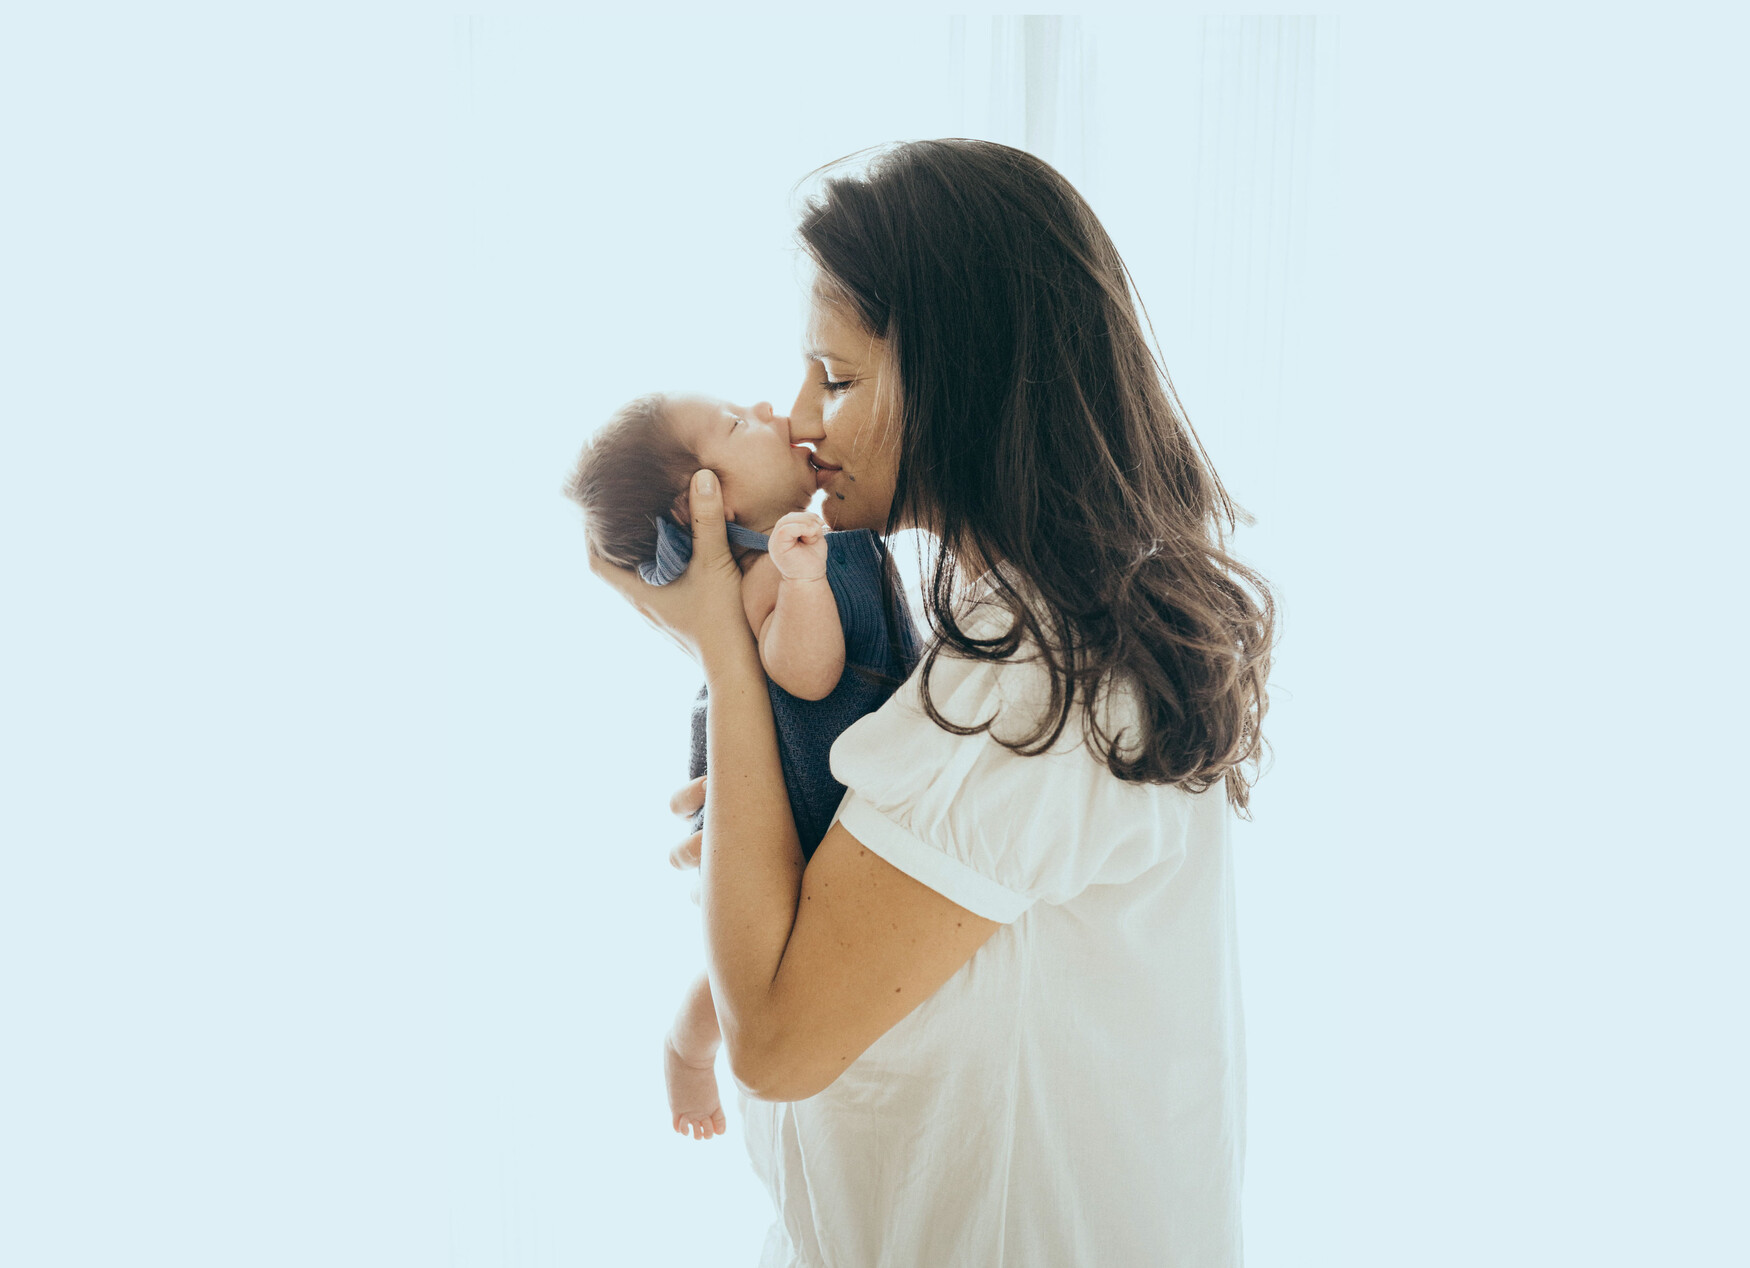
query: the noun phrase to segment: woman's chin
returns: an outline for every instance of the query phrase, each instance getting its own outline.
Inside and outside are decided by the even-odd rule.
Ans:
[[[817,512],[825,522],[831,531],[845,531],[847,527],[856,527],[846,523],[847,517],[844,511],[844,504],[828,492]]]
[[[832,531],[849,531],[867,528],[879,534],[885,530],[887,511],[883,508],[872,508],[856,498],[842,499],[829,490],[817,512]]]

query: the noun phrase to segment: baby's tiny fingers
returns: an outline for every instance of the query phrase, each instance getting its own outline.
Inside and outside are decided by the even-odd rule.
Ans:
[[[823,529],[825,525],[823,520],[816,514],[806,511],[788,512],[777,521],[777,527],[795,527],[805,529]]]

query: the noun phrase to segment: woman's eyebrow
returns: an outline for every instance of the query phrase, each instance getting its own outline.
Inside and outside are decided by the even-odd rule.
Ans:
[[[809,361],[822,360],[834,360],[842,361],[846,359],[827,349],[804,346],[803,352],[804,358]]]

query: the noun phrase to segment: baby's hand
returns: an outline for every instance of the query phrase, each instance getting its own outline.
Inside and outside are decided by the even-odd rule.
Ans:
[[[818,580],[825,577],[828,554],[825,522],[818,516],[805,510],[786,514],[778,520],[769,537],[769,552],[782,577],[792,581]]]

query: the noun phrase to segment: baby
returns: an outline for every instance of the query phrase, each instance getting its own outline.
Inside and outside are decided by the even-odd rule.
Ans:
[[[791,443],[788,422],[763,403],[748,410],[711,397],[655,395],[641,397],[618,410],[589,440],[564,492],[584,509],[588,539],[604,560],[637,570],[650,584],[665,585],[683,573],[691,556],[689,482],[697,469],[712,468],[719,480],[733,555],[741,569],[744,609],[768,677],[784,779],[804,857],[810,857],[830,826],[844,792],[828,766],[831,743],[855,720],[880,706],[910,671],[917,657],[917,634],[898,592],[893,566],[879,537],[867,529],[832,533],[807,507],[818,486],[809,449]],[[701,974],[690,988],[664,1045],[665,1076],[674,1130],[705,1140],[726,1130],[713,1064],[721,1038],[707,976]],[[707,693],[702,687],[693,710],[690,778],[705,774]],[[703,810],[694,819],[695,831],[703,827]]]

